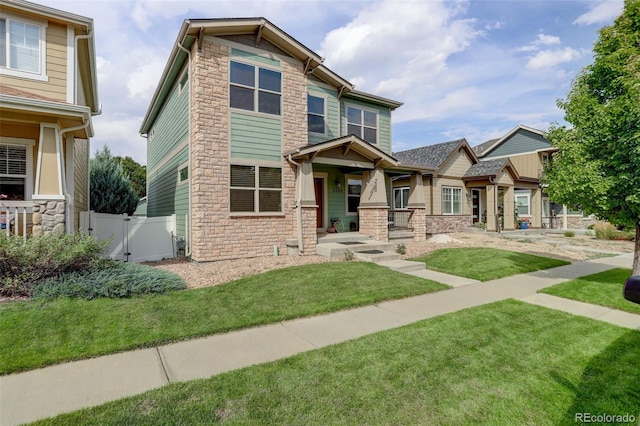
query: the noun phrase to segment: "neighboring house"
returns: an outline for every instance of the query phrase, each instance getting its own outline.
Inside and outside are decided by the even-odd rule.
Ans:
[[[0,214],[10,210],[9,216],[14,219],[26,217],[33,234],[72,232],[78,229],[79,212],[89,209],[89,138],[93,136],[92,116],[99,113],[96,77],[96,62],[92,19],[20,0],[2,0],[0,12],[0,193],[6,196],[0,202]]]
[[[177,214],[179,236],[187,239],[187,253],[196,261],[262,256],[278,252],[314,254],[319,232],[324,232],[339,220],[338,229],[355,230],[379,240],[388,240],[392,177],[410,175],[405,205],[413,214],[407,219],[417,241],[426,239],[425,202],[421,174],[434,168],[401,163],[391,155],[391,113],[402,103],[355,90],[353,85],[323,65],[322,58],[264,18],[185,20],[139,132],[147,137],[148,217]]]

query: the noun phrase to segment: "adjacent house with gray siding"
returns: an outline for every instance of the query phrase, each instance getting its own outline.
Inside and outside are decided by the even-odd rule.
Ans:
[[[351,83],[323,65],[321,57],[264,18],[186,20],[183,24],[139,132],[147,137],[148,200],[147,213],[149,217],[176,214],[178,218],[178,236],[187,239],[187,251],[194,261],[204,261],[260,256],[278,253],[314,254],[318,237],[336,224],[339,230],[352,230],[386,241],[389,237],[389,207],[392,197],[392,180],[398,176],[408,176],[406,227],[411,228],[415,240],[426,239],[425,204],[422,175],[434,168],[399,161],[391,155],[391,112],[401,106],[400,102],[357,91]]]

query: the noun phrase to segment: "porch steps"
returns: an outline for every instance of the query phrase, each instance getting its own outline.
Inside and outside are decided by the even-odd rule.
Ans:
[[[319,243],[316,247],[316,254],[335,259],[340,259],[344,257],[347,250],[355,254],[354,256],[361,252],[368,251],[390,252],[395,254],[395,245],[392,243],[387,243],[369,239],[363,240],[348,240],[337,242]]]
[[[365,252],[354,252],[354,258],[359,260],[364,261],[380,264],[384,262],[394,261],[402,259],[400,255],[396,253],[391,251],[372,250],[368,250]]]
[[[426,266],[424,262],[419,262],[403,260],[391,260],[389,261],[379,262],[378,265],[383,266],[395,271],[400,272],[406,273],[408,272],[422,270],[426,269]]]

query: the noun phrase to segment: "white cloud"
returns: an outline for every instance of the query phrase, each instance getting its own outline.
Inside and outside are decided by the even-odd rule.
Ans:
[[[584,53],[575,49],[568,47],[567,48],[552,50],[541,50],[531,57],[529,59],[525,67],[530,70],[537,70],[555,67],[555,66],[560,64],[574,61],[582,57]]]
[[[542,33],[536,35],[536,39],[529,44],[515,49],[520,52],[529,52],[536,51],[540,50],[542,46],[557,45],[561,43],[560,37],[556,36],[549,35]]]
[[[150,94],[153,93],[159,81],[165,65],[165,60],[157,55],[155,56],[145,58],[144,62],[128,75],[127,82],[127,86],[129,93],[129,97],[133,98],[138,97],[145,99],[150,99]]]
[[[137,116],[126,116],[119,114],[112,114],[110,115],[98,116],[94,118],[94,126],[95,136],[91,141],[92,154],[98,149],[105,145],[109,146],[114,156],[130,156],[136,161],[142,164],[146,164],[146,140],[137,133],[143,117]]]
[[[591,3],[591,9],[587,12],[579,16],[573,23],[575,25],[579,25],[584,26],[594,24],[608,23],[621,14],[624,6],[623,0],[607,0],[609,1]]]

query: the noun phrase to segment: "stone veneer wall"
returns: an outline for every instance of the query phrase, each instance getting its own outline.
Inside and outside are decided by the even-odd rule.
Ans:
[[[54,200],[50,201],[42,200],[33,201],[34,205],[32,218],[33,226],[32,232],[34,236],[51,234],[62,235],[65,231],[65,223],[66,219],[65,212],[65,201],[60,201]]]
[[[469,215],[462,216],[426,216],[426,234],[433,234],[462,231],[464,228],[472,225],[472,219]]]
[[[283,160],[282,166],[283,180],[283,210],[281,214],[233,216],[229,213],[229,170],[230,156],[229,142],[230,138],[228,96],[229,48],[203,39],[201,52],[198,52],[195,43],[192,52],[191,147],[192,175],[192,198],[191,249],[192,259],[196,261],[207,261],[273,255],[274,245],[280,253],[286,253],[286,239],[296,237],[296,228],[289,225],[295,221],[295,168]],[[307,145],[306,82],[302,65],[282,61],[283,100],[282,119],[282,151]]]
[[[587,226],[594,225],[599,221],[593,216],[584,217],[580,216],[567,216],[567,229],[587,229]],[[562,227],[562,216],[557,216],[557,222],[559,225],[559,227]]]
[[[426,241],[426,209],[415,209],[411,209],[412,213],[410,217],[410,221],[409,226],[413,233],[413,242],[422,242]]]
[[[388,242],[389,237],[388,226],[388,208],[372,207],[359,207],[358,211],[359,215],[359,233],[370,236],[374,239],[379,241]]]

